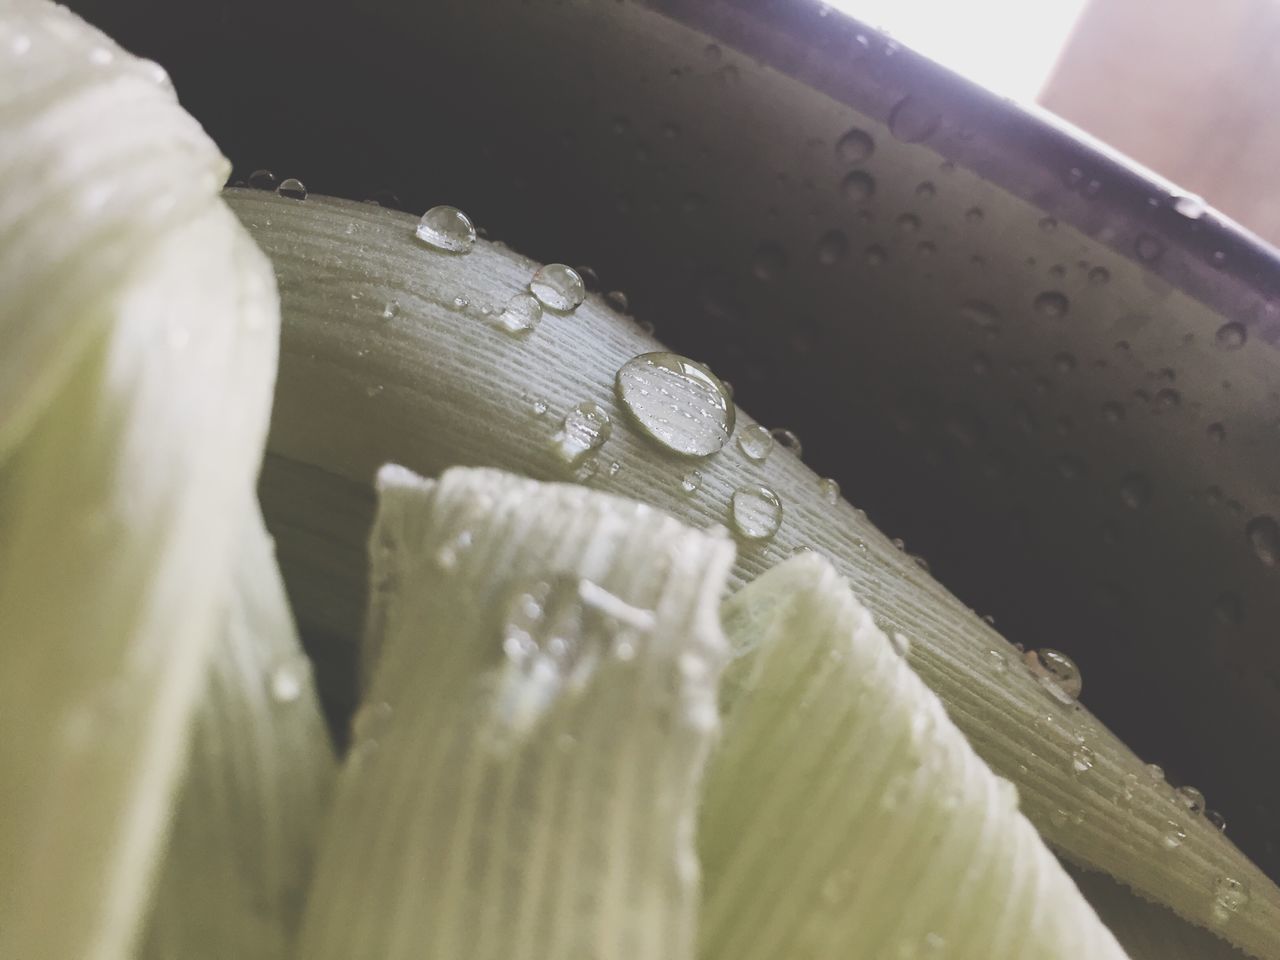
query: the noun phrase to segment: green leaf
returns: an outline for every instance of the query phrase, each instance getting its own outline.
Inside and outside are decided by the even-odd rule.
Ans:
[[[313,959],[617,957],[687,960],[693,956],[699,878],[693,837],[700,775],[717,722],[716,683],[727,649],[715,612],[734,550],[728,540],[693,531],[649,507],[568,485],[544,485],[492,471],[450,470],[435,484],[392,466],[379,473],[380,506],[373,536],[373,604],[366,639],[376,664],[322,846],[298,955]]]
[[[314,844],[327,806],[336,768],[312,682],[310,665],[300,647],[274,558],[273,545],[255,511],[239,541],[233,600],[212,656],[206,688],[194,729],[189,769],[178,801],[165,861],[157,877],[156,892],[141,960],[283,960],[290,958],[309,880]]]
[[[0,647],[0,957],[120,960],[130,954],[158,853],[211,643],[221,623],[241,518],[251,511],[274,379],[278,307],[270,267],[216,196],[220,158],[153,73],[59,7],[31,0],[5,4],[0,62],[0,172],[7,186],[0,204]]]
[[[1014,957],[1027,960],[1124,958],[1124,954],[1018,808],[1016,789],[977,758],[938,700],[913,673],[831,565],[816,556],[798,556],[763,575],[725,603],[723,622],[737,657],[725,674],[725,733],[708,769],[699,844],[707,880],[700,944],[702,960],[801,957],[971,958]]]
[[[277,265],[285,313],[281,378],[267,467],[273,502],[326,504],[326,510],[291,511],[293,543],[282,538],[282,555],[299,557],[296,596],[324,599],[300,609],[299,619],[328,636],[352,635],[364,591],[342,574],[357,563],[362,544],[350,534],[368,496],[360,488],[383,462],[396,461],[429,476],[457,463],[492,466],[543,479],[571,479],[553,443],[562,418],[579,403],[595,402],[608,412],[614,426],[585,484],[652,504],[697,527],[729,522],[731,495],[742,486],[768,485],[781,501],[784,516],[777,534],[764,542],[741,539],[731,582],[739,586],[806,545],[830,559],[885,630],[910,640],[910,664],[943,701],[952,720],[991,768],[1017,785],[1026,817],[1057,850],[1118,878],[1196,924],[1210,922],[1212,886],[1225,874],[1248,885],[1249,900],[1215,932],[1262,958],[1280,956],[1280,890],[1207,822],[1178,804],[1168,785],[1148,778],[1143,763],[1082,707],[1050,697],[1016,650],[881,534],[850,503],[828,500],[828,489],[798,458],[778,449],[763,463],[748,459],[733,441],[713,457],[695,461],[664,448],[633,423],[615,396],[613,379],[624,362],[662,346],[594,295],[569,316],[546,314],[537,330],[520,338],[501,332],[485,316],[525,289],[537,264],[483,240],[465,257],[435,253],[414,238],[415,217],[313,196],[301,203],[251,191],[233,191],[228,199]],[[681,480],[697,469],[702,485],[688,493]],[[738,432],[755,423],[738,409]],[[1169,832],[1186,838],[1169,850]]]

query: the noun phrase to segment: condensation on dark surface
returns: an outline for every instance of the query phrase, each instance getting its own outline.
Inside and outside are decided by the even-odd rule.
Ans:
[[[655,3],[663,12],[616,1],[354,4],[82,2],[72,5],[127,46],[167,66],[184,101],[234,161],[239,178],[260,167],[301,179],[312,193],[377,199],[417,212],[440,202],[461,206],[488,234],[540,259],[587,265],[671,346],[704,361],[735,386],[737,400],[768,425],[796,430],[809,463],[930,565],[935,575],[1016,643],[1064,649],[1083,667],[1084,702],[1175,783],[1194,783],[1226,817],[1231,837],[1277,879],[1280,778],[1265,731],[1280,730],[1280,560],[1267,537],[1280,513],[1280,323],[1272,299],[1280,278],[1252,242],[1172,213],[1169,194],[1077,146],[1057,157],[1057,134],[923,65],[908,52],[809,8],[706,2],[692,28],[666,18],[692,16],[690,3]],[[1032,130],[1042,155],[1020,153]]]

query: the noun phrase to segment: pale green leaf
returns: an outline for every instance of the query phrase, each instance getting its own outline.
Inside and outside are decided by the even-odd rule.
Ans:
[[[194,726],[189,767],[177,804],[164,863],[157,876],[155,894],[141,960],[285,960],[290,957],[309,881],[314,844],[328,803],[336,766],[312,682],[310,664],[299,644],[270,541],[255,510],[249,514],[238,546],[232,602],[213,650],[202,703]]]
[[[693,531],[649,507],[568,485],[547,485],[490,471],[451,470],[434,484],[392,466],[380,473],[380,507],[371,545],[374,600],[366,638],[379,652],[324,838],[298,954],[312,960],[425,958],[515,960],[568,957],[688,960],[693,956],[698,889],[694,829],[700,774],[717,723],[716,683],[727,649],[715,614],[734,550],[729,540]]]

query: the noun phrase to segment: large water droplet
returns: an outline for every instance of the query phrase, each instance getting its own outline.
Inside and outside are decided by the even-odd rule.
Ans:
[[[577,308],[584,301],[586,288],[583,279],[576,270],[566,264],[546,264],[536,271],[530,281],[529,288],[531,292],[544,307],[559,312],[568,312]]]
[[[543,311],[539,299],[532,295],[522,293],[514,296],[507,302],[502,311],[492,318],[493,324],[505,332],[515,335],[530,334],[541,322]]]
[[[255,169],[249,176],[247,182],[250,188],[262,190],[275,190],[279,181],[276,176],[272,171],[265,169]]]
[[[1049,648],[1043,648],[1039,650],[1029,650],[1024,655],[1025,662],[1047,692],[1060,702],[1072,705],[1078,698],[1082,689],[1082,679],[1080,671],[1072,659],[1059,651]]]
[[[941,115],[935,107],[927,101],[915,96],[906,96],[892,108],[889,118],[889,128],[892,135],[898,140],[909,143],[921,142],[931,136],[937,129],[941,120]]]
[[[1140,473],[1132,473],[1125,476],[1121,481],[1120,494],[1122,502],[1131,509],[1138,509],[1148,504],[1151,498],[1151,485],[1146,476]]]
[[[421,218],[416,228],[416,236],[434,248],[449,253],[468,253],[472,248],[476,239],[476,230],[472,222],[465,213],[455,207],[446,205],[438,205],[428,210]]]
[[[763,461],[769,456],[774,446],[774,438],[768,430],[759,424],[752,424],[743,428],[739,433],[737,442],[743,453],[752,460]]]
[[[604,444],[611,434],[612,425],[607,412],[595,402],[586,401],[577,405],[565,415],[560,431],[553,437],[554,448],[561,460],[572,466],[577,466],[590,454]]]
[[[1280,563],[1280,526],[1272,516],[1261,515],[1250,520],[1246,527],[1246,534],[1256,556],[1266,566],[1273,567]]]
[[[873,138],[863,130],[855,128],[843,135],[837,142],[835,148],[837,159],[845,163],[852,164],[864,162],[873,154],[875,144]]]
[[[771,538],[778,531],[784,510],[777,494],[767,487],[759,486],[743,486],[734,491],[731,500],[731,518],[734,529],[743,537],[750,540],[763,540]]]
[[[846,175],[841,184],[841,193],[846,200],[855,203],[862,203],[870,199],[875,194],[876,184],[874,178],[867,172],[860,170],[855,170]]]
[[[735,418],[735,408],[722,382],[706,366],[670,352],[655,352],[641,355],[630,360],[617,371],[615,382],[616,393],[625,408],[644,432],[670,450],[687,456],[706,457],[720,450],[732,435]]]
[[[1215,335],[1215,342],[1219,348],[1229,350],[1239,349],[1247,342],[1247,329],[1240,322],[1228,322],[1219,327]]]
[[[1067,297],[1059,291],[1044,291],[1036,296],[1033,305],[1037,312],[1044,316],[1056,319],[1064,316],[1069,312],[1070,303]]]
[[[299,180],[295,178],[287,178],[276,187],[276,192],[279,196],[296,200],[305,200],[307,196],[307,190],[304,184]]]

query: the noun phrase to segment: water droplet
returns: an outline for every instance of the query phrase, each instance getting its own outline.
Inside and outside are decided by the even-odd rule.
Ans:
[[[1132,473],[1127,475],[1122,479],[1120,487],[1120,496],[1124,505],[1132,509],[1138,509],[1148,504],[1152,494],[1150,481],[1142,473]]]
[[[1125,420],[1125,409],[1123,405],[1116,401],[1107,401],[1102,406],[1102,415],[1107,422],[1117,423]]]
[[[853,203],[864,203],[874,195],[876,187],[875,179],[867,172],[860,170],[855,170],[845,176],[841,184],[841,192],[844,198]]]
[[[833,265],[847,256],[849,244],[846,236],[841,230],[831,230],[824,234],[819,241],[817,251],[817,256],[819,263],[825,266]]]
[[[1206,212],[1206,205],[1202,198],[1192,195],[1186,195],[1176,198],[1173,209],[1179,214],[1189,219],[1199,219]]]
[[[1110,282],[1110,272],[1104,267],[1098,266],[1091,269],[1088,273],[1087,278],[1090,283],[1096,286],[1103,286]]]
[[[1159,239],[1147,234],[1137,236],[1134,247],[1135,252],[1140,260],[1146,263],[1151,263],[1157,260],[1164,253],[1164,245]]]
[[[1175,793],[1180,803],[1190,812],[1197,815],[1203,812],[1205,808],[1205,797],[1201,791],[1191,785],[1184,785],[1176,788]]]
[[[1261,515],[1250,520],[1246,527],[1246,535],[1258,559],[1266,566],[1273,567],[1280,563],[1280,526],[1273,517]]]
[[[670,450],[687,456],[704,457],[715,453],[723,447],[733,432],[736,410],[722,382],[705,366],[671,352],[653,352],[634,357],[619,368],[615,378],[615,390],[620,401],[644,432]]]
[[[783,509],[778,496],[769,488],[761,486],[743,486],[734,491],[731,500],[731,518],[734,529],[743,537],[750,540],[763,540],[771,538],[778,530],[782,519]]]
[[[384,319],[393,319],[401,313],[401,306],[398,300],[391,300],[384,304],[381,315]]]
[[[1033,303],[1035,310],[1044,316],[1056,319],[1064,316],[1068,313],[1070,305],[1068,298],[1062,293],[1058,291],[1044,291],[1037,295]]]
[[[548,412],[549,406],[545,399],[539,397],[533,398],[530,402],[534,415],[539,417],[543,416]]]
[[[567,312],[574,310],[584,301],[586,289],[585,284],[580,274],[571,267],[559,263],[544,265],[536,271],[530,281],[529,288],[532,293],[543,306],[554,311]]]
[[[778,244],[767,242],[758,247],[753,257],[751,267],[753,275],[761,281],[772,282],[778,279],[786,269],[787,261],[785,252]]]
[[[1187,838],[1187,835],[1180,825],[1172,821],[1166,821],[1166,828],[1161,837],[1161,845],[1167,850],[1171,851],[1180,848]]]
[[[703,476],[700,471],[694,470],[685,474],[681,479],[680,483],[682,492],[686,495],[692,495],[696,493],[701,489],[703,482]]]
[[[843,135],[837,142],[835,148],[837,159],[844,163],[853,164],[864,162],[872,155],[875,146],[873,138],[863,130],[855,128]]]
[[[276,187],[276,192],[279,196],[296,200],[305,200],[307,196],[307,190],[304,184],[299,180],[295,178],[287,178]]]
[[[1046,232],[1046,233],[1055,231],[1058,225],[1056,219],[1049,217],[1044,217],[1039,220],[1038,225],[1041,231]]]
[[[1207,821],[1212,825],[1220,832],[1225,833],[1226,829],[1226,821],[1222,814],[1215,810],[1211,809],[1206,809],[1204,815]]]
[[[618,290],[611,290],[604,295],[604,301],[610,308],[620,313],[626,314],[630,310],[629,299],[624,291]]]
[[[1003,651],[996,649],[989,649],[988,655],[993,671],[998,674],[1002,675],[1008,672],[1009,665],[1008,658]]]
[[[838,502],[840,498],[840,487],[838,482],[832,478],[823,478],[819,480],[819,492],[822,498],[829,504],[834,504]]]
[[[572,466],[577,466],[608,440],[613,426],[607,412],[595,402],[585,401],[576,406],[565,415],[560,430],[553,438],[554,449],[561,460]]]
[[[911,641],[909,637],[899,632],[895,631],[890,634],[890,642],[892,647],[899,656],[905,659],[909,656],[911,645]]]
[[[1219,443],[1224,442],[1226,438],[1226,433],[1225,426],[1219,422],[1215,422],[1208,425],[1206,429],[1207,436],[1212,440]]]
[[[518,335],[531,333],[541,322],[543,312],[541,303],[534,295],[522,293],[514,295],[492,321],[495,326],[509,334]]]
[[[907,212],[900,215],[896,220],[896,224],[901,231],[905,233],[915,233],[921,228],[921,222],[919,217],[912,213]]]
[[[1212,921],[1219,926],[1225,924],[1249,902],[1249,892],[1247,886],[1241,881],[1225,875],[1218,879],[1214,886],[1213,901],[1210,913]]]
[[[476,230],[470,218],[455,206],[439,205],[430,209],[423,214],[416,228],[416,237],[436,249],[444,252],[462,254],[468,253],[474,245],[476,238]]]
[[[915,195],[920,198],[925,199],[932,199],[936,194],[936,187],[931,181],[923,181],[915,188]]]
[[[384,386],[380,384],[372,384],[367,386],[365,390],[366,395],[371,398],[378,396],[384,391]]]
[[[469,305],[469,301],[467,298],[460,296],[456,296],[452,301],[452,305],[455,310],[465,310]]]
[[[788,451],[798,458],[802,458],[802,445],[799,437],[793,432],[784,428],[775,428],[769,431],[771,436],[777,445]]]
[[[933,105],[918,97],[906,96],[892,108],[889,118],[889,128],[892,135],[898,140],[909,143],[916,143],[927,139],[935,132],[941,122],[941,116]]]
[[[974,206],[968,209],[964,216],[965,221],[972,224],[977,224],[983,222],[985,215],[984,211],[979,207]]]
[[[272,171],[265,169],[256,169],[249,176],[247,182],[250,188],[262,190],[275,190],[278,183],[277,177]]]
[[[1148,763],[1144,765],[1144,770],[1149,780],[1157,784],[1162,784],[1165,780],[1165,774],[1164,770],[1159,764],[1153,763]]]
[[[1072,704],[1079,698],[1082,688],[1082,678],[1078,667],[1067,655],[1051,648],[1044,648],[1037,650],[1028,650],[1024,655],[1024,660],[1033,674],[1050,694],[1061,703]]]
[[[743,428],[739,433],[737,441],[740,448],[745,455],[752,460],[759,461],[765,460],[772,451],[775,441],[770,431],[758,424],[752,424]]]
[[[872,245],[867,247],[864,253],[864,257],[866,262],[869,266],[876,267],[882,266],[887,260],[887,254],[884,248],[878,245]]]
[[[270,692],[273,699],[280,703],[294,703],[301,697],[307,676],[307,663],[302,657],[291,657],[272,669],[270,677]]]
[[[1247,330],[1242,323],[1234,322],[1228,322],[1219,327],[1215,335],[1215,341],[1218,347],[1227,350],[1240,349],[1247,341]]]
[[[1076,776],[1080,776],[1092,770],[1094,763],[1094,753],[1088,746],[1080,745],[1072,752],[1071,767],[1072,771]]]

